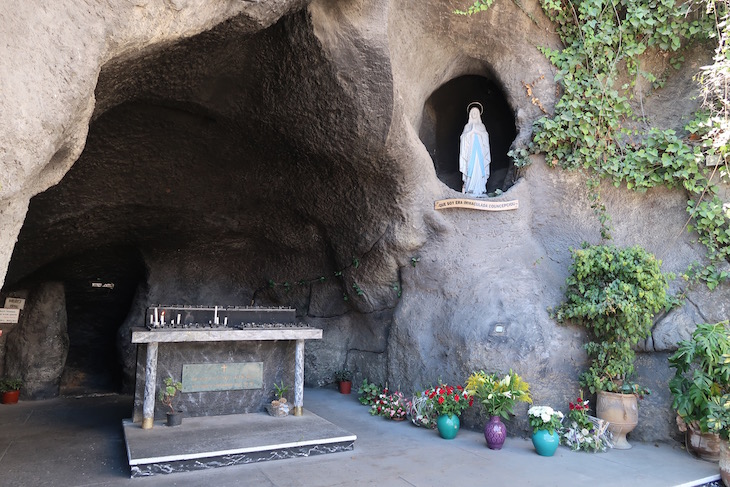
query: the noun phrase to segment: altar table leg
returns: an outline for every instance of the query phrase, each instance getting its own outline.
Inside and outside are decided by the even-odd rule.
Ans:
[[[302,416],[303,400],[304,372],[304,340],[300,339],[296,340],[295,359],[295,382],[294,386],[295,390],[294,399],[294,408],[293,412],[294,416]]]
[[[143,416],[142,429],[152,429],[154,420],[155,393],[157,372],[158,342],[151,342],[147,344],[147,351],[145,377],[145,383],[143,409]]]

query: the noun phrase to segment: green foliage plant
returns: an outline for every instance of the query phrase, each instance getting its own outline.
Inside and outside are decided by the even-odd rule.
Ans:
[[[730,392],[720,397],[715,397],[711,398],[707,423],[709,431],[717,434],[726,441],[730,441]]]
[[[288,392],[289,388],[289,387],[284,384],[283,380],[282,379],[281,384],[278,384],[274,383],[274,391],[276,399],[279,400],[284,397],[284,395]]]
[[[724,405],[730,392],[730,325],[728,321],[718,323],[698,325],[690,339],[679,342],[677,351],[668,358],[670,367],[675,369],[675,374],[669,383],[669,388],[674,398],[673,407],[684,422],[697,424],[701,432],[705,433],[710,430],[709,424],[714,418],[721,422],[723,417],[720,406]]]
[[[21,379],[7,377],[0,379],[0,392],[8,392],[20,390],[22,386],[23,382]]]
[[[380,394],[383,393],[387,394],[387,389],[383,389],[380,385],[368,382],[367,378],[364,378],[362,384],[358,389],[359,399],[361,404],[370,406],[374,404]]]
[[[671,305],[673,301],[667,294],[667,277],[660,271],[661,262],[641,247],[622,248],[609,245],[585,245],[579,250],[571,249],[573,260],[566,283],[565,301],[552,313],[559,322],[569,321],[585,326],[591,337],[585,348],[591,363],[589,369],[581,375],[580,383],[592,392],[601,391],[644,394],[648,392],[626,382],[634,370],[635,353],[632,347],[649,335],[655,314]]]
[[[563,91],[552,112],[535,121],[530,153],[544,153],[549,167],[587,171],[591,205],[599,219],[603,240],[610,239],[609,217],[597,191],[599,181],[604,178],[639,192],[658,186],[682,189],[688,195],[687,210],[691,224],[686,227],[696,232],[698,241],[706,247],[709,264],[691,267],[682,277],[691,281],[702,280],[711,290],[729,277],[723,263],[730,260],[730,215],[710,181],[713,170],[704,164],[708,158],[719,156],[722,162],[730,152],[730,82],[730,48],[727,41],[730,37],[729,2],[725,0],[704,0],[695,2],[628,0],[540,0],[542,10],[552,22],[563,44],[562,49],[539,48],[556,69],[555,79]],[[669,73],[654,74],[641,70],[641,55],[653,53],[665,56],[674,70],[682,65],[685,47],[695,41],[706,41],[711,38],[718,40],[714,64],[703,68],[697,77],[704,101],[703,108],[685,128],[687,136],[679,135],[670,128],[651,127],[648,121],[633,110],[644,102],[635,98],[634,89],[640,76],[660,88]],[[491,1],[477,0],[470,8],[454,13],[470,15],[489,9]],[[513,157],[522,164],[526,161],[525,150],[513,151]],[[729,166],[725,162],[719,172],[730,178]]]
[[[176,382],[172,377],[168,377],[164,379],[164,386],[160,389],[158,394],[158,398],[160,402],[169,408],[171,413],[176,412],[172,404],[176,397],[178,393],[182,391],[183,386],[181,382]]]
[[[353,376],[353,372],[347,369],[340,369],[342,370],[337,370],[334,374],[334,378],[336,382],[340,382],[351,381]]]

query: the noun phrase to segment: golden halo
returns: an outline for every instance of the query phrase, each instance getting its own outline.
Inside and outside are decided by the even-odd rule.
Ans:
[[[474,101],[475,102],[471,102],[467,107],[467,113],[468,115],[470,111],[473,105],[478,105],[480,111],[480,115],[482,115],[484,110],[482,105],[480,102]]]

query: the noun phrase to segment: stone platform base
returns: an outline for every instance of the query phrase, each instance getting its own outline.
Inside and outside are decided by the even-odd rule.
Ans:
[[[265,413],[185,418],[182,425],[177,427],[166,427],[163,421],[156,421],[152,430],[143,430],[140,424],[125,420],[123,426],[129,463],[132,477],[138,477],[206,469],[265,461],[347,451],[353,449],[356,436],[305,409],[302,416],[272,417]]]

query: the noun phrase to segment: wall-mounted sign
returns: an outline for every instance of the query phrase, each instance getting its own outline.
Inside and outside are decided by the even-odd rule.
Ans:
[[[25,300],[25,299],[11,297],[7,297],[5,301],[5,308],[18,309],[22,310],[24,308]]]
[[[439,200],[435,202],[435,209],[439,210],[451,208],[462,208],[486,211],[498,211],[515,210],[519,208],[519,204],[518,200],[504,201],[491,201],[467,199],[449,199]]]
[[[0,323],[18,323],[20,311],[20,309],[0,308]]]

